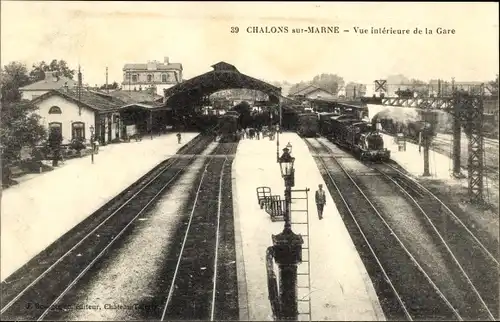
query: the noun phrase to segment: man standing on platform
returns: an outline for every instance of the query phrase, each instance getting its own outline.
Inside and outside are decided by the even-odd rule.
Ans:
[[[324,206],[326,203],[326,198],[325,191],[322,189],[323,185],[319,183],[318,188],[320,188],[316,191],[315,196],[315,201],[317,206],[318,216],[320,220],[323,218],[323,210]]]

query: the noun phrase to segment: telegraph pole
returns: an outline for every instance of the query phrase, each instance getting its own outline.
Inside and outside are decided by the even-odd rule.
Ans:
[[[430,119],[429,121],[429,114],[427,110],[424,110],[424,115],[423,113],[425,123],[425,127],[423,128],[421,133],[423,141],[424,147],[424,171],[423,176],[425,177],[430,176],[429,165],[429,149],[430,143],[431,127],[434,125],[430,125],[431,121]]]
[[[153,138],[153,120],[152,115],[154,103],[155,92],[154,83],[154,75],[153,73],[152,80],[151,90],[152,100],[152,105],[150,113],[150,123],[151,141]]]
[[[129,76],[129,93],[131,90],[131,82],[132,74],[130,69],[128,70]]]
[[[78,71],[78,89],[77,87],[78,95],[78,101],[81,102],[81,98],[82,82],[82,77],[81,68],[79,64]],[[79,103],[79,115],[81,115],[81,106]]]
[[[108,82],[108,67],[106,67],[106,86],[105,84],[106,89],[106,93],[109,93]]]
[[[453,172],[454,176],[459,177],[461,176],[461,121],[463,106],[463,102],[461,97],[456,93],[455,86],[455,79],[456,78],[452,77],[452,82],[453,108]]]

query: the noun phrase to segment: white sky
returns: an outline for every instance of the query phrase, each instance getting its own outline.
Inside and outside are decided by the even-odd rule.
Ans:
[[[498,3],[305,3],[250,3],[201,2],[197,3],[163,2],[43,2],[1,1],[1,65],[17,59],[30,65],[40,60],[65,59],[73,69],[81,64],[85,84],[101,84],[105,83],[105,66],[109,67],[109,81],[122,81],[122,68],[125,63],[138,63],[170,57],[170,61],[183,63],[185,80],[210,70],[210,65],[222,60],[234,65],[242,72],[254,77],[271,81],[287,80],[292,83],[310,79],[319,73],[336,73],[346,80],[372,84],[374,80],[397,74],[426,81],[437,78],[448,79],[455,77],[457,81],[482,81],[494,79],[499,67]],[[249,34],[244,30],[249,26],[286,26],[290,29],[300,27],[337,25],[342,29],[350,29],[350,33],[332,34]],[[456,35],[358,35],[353,32],[355,25],[364,28],[377,27],[410,28],[455,28]],[[230,34],[230,26],[239,26],[239,34]]]

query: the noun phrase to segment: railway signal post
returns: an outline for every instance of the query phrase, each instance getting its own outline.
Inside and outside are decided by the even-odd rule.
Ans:
[[[291,228],[291,189],[294,185],[294,168],[293,166],[295,158],[291,157],[288,148],[284,148],[283,153],[279,160],[282,176],[285,182],[285,201],[284,220],[285,222],[284,229],[279,235],[272,235],[274,256],[280,270],[280,285],[279,289],[280,295],[280,320],[288,320],[297,321],[298,317],[297,290],[297,265],[302,262],[302,251],[303,239],[300,234],[295,234]]]

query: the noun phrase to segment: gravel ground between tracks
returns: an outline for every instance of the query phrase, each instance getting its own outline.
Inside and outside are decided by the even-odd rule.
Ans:
[[[354,175],[355,180],[362,186],[376,205],[381,211],[382,214],[392,214],[386,218],[395,231],[414,255],[438,284],[440,288],[444,291],[448,298],[461,303],[461,312],[464,317],[475,317],[474,313],[475,309],[469,305],[469,296],[461,291],[465,286],[460,275],[455,268],[453,273],[447,270],[447,266],[450,262],[446,253],[439,245],[441,243],[435,235],[423,217],[416,214],[411,205],[407,205],[401,208],[401,202],[396,202],[399,198],[394,198],[398,193],[388,185],[381,184],[380,178],[370,175],[369,169],[365,167],[355,160],[347,158],[341,158],[341,162],[351,171],[360,175]],[[339,155],[344,155],[343,151],[338,151],[335,148],[334,154]],[[371,275],[377,271],[372,268],[367,267]],[[387,308],[387,303],[382,298],[380,303]],[[355,229],[351,229],[350,232],[356,234]],[[359,240],[358,238],[357,246],[360,246]],[[344,215],[345,220],[349,215]],[[367,252],[361,250],[362,254]],[[377,288],[377,283],[375,280],[375,285]],[[414,212],[415,216],[410,215]],[[383,187],[387,186],[388,190]],[[411,288],[411,280],[409,284]],[[454,285],[454,280],[457,285]]]
[[[72,310],[64,312],[55,312],[47,317],[52,320],[127,320],[160,319],[168,288],[164,285],[157,283],[157,278],[164,279],[161,273],[169,248],[177,241],[174,236],[188,204],[187,196],[195,183],[205,160],[196,160],[189,172],[184,175],[149,211],[139,218],[127,234],[108,250],[108,254],[93,267],[64,299],[63,305],[83,304],[96,305],[99,309],[87,310]]]
[[[161,317],[170,286],[194,200],[199,181],[208,159],[197,159],[191,168],[165,196],[133,225],[132,232],[123,237],[108,251],[109,255],[98,262],[63,300],[60,304],[64,306],[72,306],[80,304],[92,305],[97,309],[85,310],[54,311],[46,318],[53,319],[86,320],[118,319],[157,319]],[[171,306],[176,313],[180,313],[179,320],[202,314],[204,318],[209,318],[212,291],[213,255],[215,248],[215,238],[217,207],[217,199],[212,196],[218,193],[220,168],[225,159],[215,158],[207,169],[195,212],[194,217],[175,284]],[[229,161],[225,166],[222,188],[222,196],[220,230],[215,318],[219,320],[234,320],[238,318],[238,305],[231,192],[231,170]],[[205,264],[212,259],[212,269]],[[168,309],[166,317],[167,320],[172,311]],[[194,218],[208,219],[200,222]]]

